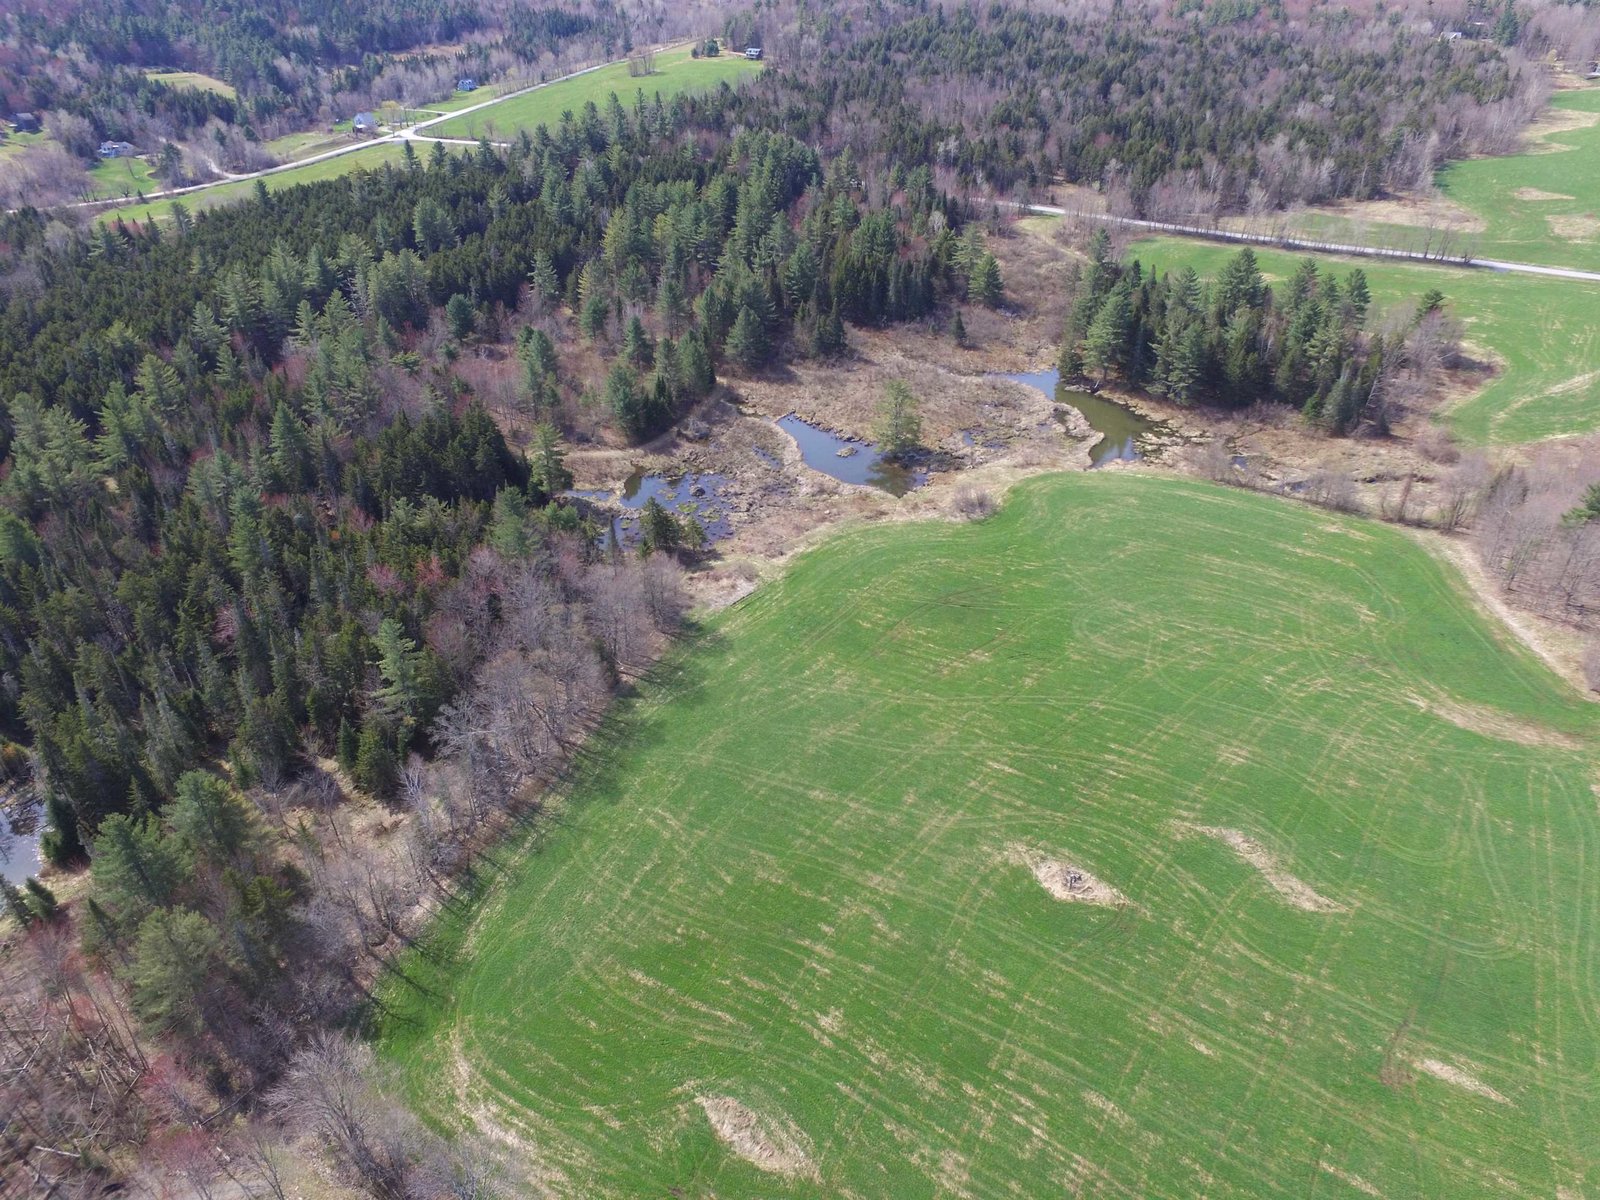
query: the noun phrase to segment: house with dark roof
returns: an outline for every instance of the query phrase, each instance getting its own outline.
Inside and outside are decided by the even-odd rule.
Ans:
[[[36,114],[29,112],[16,112],[11,119],[11,123],[16,132],[23,133],[36,133],[41,131],[42,127],[40,119]]]

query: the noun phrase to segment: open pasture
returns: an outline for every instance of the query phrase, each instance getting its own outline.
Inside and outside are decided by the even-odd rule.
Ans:
[[[1311,211],[1290,216],[1287,227],[1308,238],[1436,252],[1443,244],[1451,254],[1469,253],[1475,257],[1600,271],[1600,86],[1558,91],[1543,119],[1532,130],[1526,152],[1500,156],[1485,156],[1449,163],[1436,176],[1443,196],[1476,219],[1469,226],[1444,235],[1450,224],[1446,216],[1429,221],[1423,204],[1406,224],[1367,216],[1392,210],[1383,205],[1368,207],[1354,203],[1338,213]]]
[[[1345,258],[1339,271],[1359,266],[1366,274],[1373,294],[1374,316],[1392,306],[1413,307],[1424,293],[1435,288],[1445,295],[1450,311],[1464,323],[1469,354],[1492,361],[1500,370],[1486,385],[1453,405],[1441,417],[1468,444],[1508,445],[1600,430],[1600,284],[1421,264],[1395,264],[1371,259]],[[1130,252],[1162,273],[1190,265],[1203,277],[1213,277],[1239,248],[1172,237],[1138,242]],[[1264,272],[1275,285],[1287,280],[1306,252],[1285,252],[1253,247]]]
[[[157,189],[163,186],[155,177],[153,164],[144,157],[123,157],[99,160],[88,172],[89,191],[94,198],[132,196]]]
[[[761,64],[729,52],[710,58],[695,59],[686,45],[656,54],[654,74],[641,77],[630,76],[627,62],[619,62],[498,102],[491,106],[429,127],[425,132],[430,136],[449,138],[474,138],[485,136],[504,139],[543,124],[553,129],[567,110],[577,116],[590,100],[604,109],[613,93],[630,108],[638,90],[653,99],[658,94],[666,101],[681,93],[708,89],[724,81],[733,83],[761,69]]]
[[[1029,481],[986,523],[902,525],[850,531],[797,558],[785,577],[715,618],[607,722],[574,781],[474,908],[449,916],[388,992],[383,1044],[419,1109],[445,1128],[479,1127],[513,1149],[529,1192],[564,1196],[963,1197],[1577,1197],[1600,1190],[1600,1010],[1597,776],[1600,714],[1479,614],[1450,572],[1400,531],[1274,499],[1161,477],[1105,472]]]
[[[231,99],[237,98],[236,88],[224,81],[199,72],[160,68],[151,68],[143,72],[146,76],[171,88],[207,91]]]
[[[150,219],[161,221],[170,219],[173,203],[179,203],[193,213],[245,199],[254,195],[257,180],[246,179],[219,183],[190,193],[106,210],[98,218],[102,223],[113,224],[119,219],[128,224],[142,223]],[[341,177],[359,170],[375,170],[387,163],[399,163],[405,150],[400,142],[384,142],[340,156],[263,176],[261,180],[272,193],[302,184]]]

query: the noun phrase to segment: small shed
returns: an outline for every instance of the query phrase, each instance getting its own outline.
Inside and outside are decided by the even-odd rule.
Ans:
[[[23,133],[36,133],[41,131],[42,125],[39,117],[31,112],[16,112],[11,119],[11,123],[16,132]]]
[[[371,112],[360,112],[355,115],[352,124],[353,131],[357,133],[369,133],[374,132],[379,128],[379,123],[375,115]]]
[[[745,51],[745,56],[748,60],[757,61],[761,60],[763,56],[763,48],[758,46],[749,46]]]
[[[457,92],[470,92],[474,90],[479,86],[475,78],[469,77],[463,77],[457,80]]]

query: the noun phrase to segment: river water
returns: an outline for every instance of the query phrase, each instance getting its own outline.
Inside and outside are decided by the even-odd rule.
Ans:
[[[0,878],[19,886],[28,876],[37,876],[41,868],[39,848],[44,826],[43,814],[38,806],[19,804],[14,807],[0,807]]]
[[[1141,442],[1160,428],[1159,424],[1112,400],[1061,385],[1058,370],[1007,374],[1001,377],[1033,387],[1060,404],[1068,405],[1082,412],[1088,424],[1104,436],[1090,448],[1091,468],[1118,462],[1133,462],[1144,458]]]
[[[877,487],[899,497],[927,481],[927,473],[884,460],[878,448],[871,443],[845,438],[809,423],[791,413],[776,423],[795,440],[807,466],[843,482]]]

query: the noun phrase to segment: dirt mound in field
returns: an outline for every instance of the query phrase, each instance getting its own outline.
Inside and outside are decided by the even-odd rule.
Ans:
[[[1345,910],[1345,906],[1320,894],[1303,881],[1283,869],[1272,852],[1259,842],[1240,831],[1226,828],[1179,823],[1174,827],[1181,833],[1197,833],[1223,842],[1240,858],[1258,871],[1280,897],[1297,908],[1315,912],[1339,912]]]
[[[1027,867],[1041,886],[1057,900],[1115,907],[1128,905],[1127,896],[1075,863],[1048,857],[1043,853],[1024,846],[1015,845],[1008,848],[1006,856],[1009,861]]]
[[[817,1178],[817,1174],[801,1134],[787,1122],[764,1118],[740,1102],[728,1096],[701,1096],[696,1099],[717,1136],[737,1155],[761,1170],[789,1177]]]

